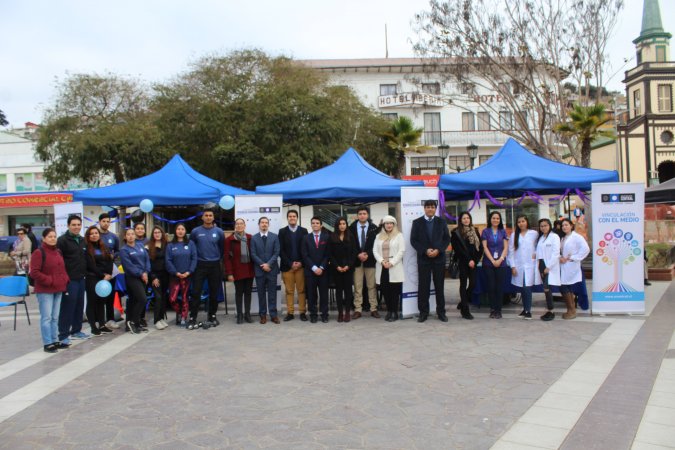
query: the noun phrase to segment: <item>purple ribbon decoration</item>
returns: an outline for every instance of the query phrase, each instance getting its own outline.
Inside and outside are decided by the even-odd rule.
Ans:
[[[569,189],[569,188],[565,190],[563,194],[550,198],[549,202],[553,202],[558,201],[556,202],[561,203],[568,194],[570,193],[571,189]]]
[[[478,190],[475,191],[474,199],[471,205],[468,209],[468,211],[471,211],[477,204],[480,209],[480,191]]]
[[[517,203],[518,206],[520,206],[523,200],[527,197],[529,197],[533,199],[537,204],[541,204],[543,200],[543,198],[539,195],[531,191],[525,191],[522,195]]]
[[[499,201],[492,196],[489,192],[490,191],[484,191],[484,192],[490,201],[495,205],[500,207],[504,207],[504,205]]]
[[[575,191],[576,193],[583,202],[584,204],[588,204],[590,203],[590,199],[580,190],[581,189],[575,188]]]
[[[445,198],[444,191],[440,189],[439,190],[439,209],[441,213],[441,215],[453,222],[457,221],[457,218],[453,216],[446,211],[445,204]]]

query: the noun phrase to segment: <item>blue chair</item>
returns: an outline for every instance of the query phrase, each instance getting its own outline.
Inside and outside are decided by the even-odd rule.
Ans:
[[[16,330],[17,312],[17,304],[23,304],[25,308],[27,318],[29,325],[31,324],[26,302],[26,298],[28,287],[26,276],[10,276],[8,277],[0,278],[0,296],[11,297],[21,297],[21,300],[17,300],[12,302],[0,302],[0,307],[14,306],[14,330]]]

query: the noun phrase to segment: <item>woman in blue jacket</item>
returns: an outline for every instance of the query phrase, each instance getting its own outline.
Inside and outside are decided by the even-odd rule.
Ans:
[[[149,256],[142,243],[136,241],[136,237],[133,229],[127,229],[125,235],[125,243],[120,250],[120,255],[125,279],[128,298],[127,303],[127,330],[134,334],[137,334],[147,330],[140,326],[141,313],[145,309],[146,299],[146,290],[148,282],[148,277],[151,269]]]
[[[195,244],[190,241],[186,233],[186,227],[182,224],[177,224],[173,240],[167,245],[166,254],[166,269],[170,276],[169,285],[169,302],[176,313],[176,324],[185,327],[187,320],[189,308],[189,293],[191,277],[196,268],[197,260],[197,250]],[[180,292],[183,304],[178,304],[178,297]]]

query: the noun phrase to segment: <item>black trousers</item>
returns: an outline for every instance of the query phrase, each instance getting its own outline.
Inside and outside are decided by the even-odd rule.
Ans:
[[[540,259],[538,261],[538,268],[542,281],[545,295],[547,307],[548,310],[554,310],[554,304],[552,295],[548,281],[549,275],[550,274],[544,273],[546,266],[544,260]]]
[[[142,313],[145,309],[146,301],[146,286],[140,278],[125,274],[125,279],[128,298],[126,307],[127,315],[127,321],[131,321],[138,326]]]
[[[445,275],[445,268],[444,264],[420,264],[418,260],[418,308],[419,312],[428,314],[430,310],[429,301],[432,276],[435,290],[436,308],[436,313],[445,313],[444,283]]]
[[[488,297],[491,310],[501,313],[503,301],[503,290],[505,271],[503,266],[497,267],[483,265],[483,269],[486,276]]]
[[[101,280],[92,276],[88,276],[85,280],[85,286],[87,297],[86,316],[93,332],[105,324],[105,318],[104,314],[105,310],[105,304],[107,297],[101,297],[97,295],[95,290],[96,284]]]
[[[114,310],[114,297],[116,292],[115,289],[115,277],[109,281],[113,284],[113,289],[110,295],[104,298],[105,312],[106,321],[115,321]]]
[[[459,289],[460,299],[460,308],[468,308],[470,302],[471,302],[476,280],[476,271],[475,266],[472,270],[467,264],[460,262],[459,269],[459,275],[460,285]]]
[[[318,292],[318,299],[320,312],[323,317],[328,317],[328,275],[327,271],[324,271],[321,276],[318,276],[311,271],[305,271],[306,289],[308,308],[311,316],[315,317],[318,315],[317,304],[317,290]]]
[[[154,323],[156,323],[160,320],[164,319],[166,315],[166,308],[168,293],[169,276],[168,272],[164,271],[156,275],[160,283],[159,287],[152,286],[154,297]]]
[[[250,308],[251,304],[252,292],[253,278],[245,278],[245,279],[234,280],[235,292],[235,297],[236,311],[237,315],[245,314],[250,314]]]
[[[208,316],[210,317],[216,314],[218,306],[217,298],[220,287],[222,284],[222,271],[220,261],[198,261],[193,279],[192,299],[191,308],[191,318],[196,319],[198,315],[199,309],[201,302],[201,294],[203,289],[204,281],[207,280],[209,288],[208,311]]]
[[[384,298],[388,313],[389,312],[398,313],[400,310],[400,300],[402,289],[402,282],[390,282],[389,269],[383,268],[381,273],[380,282],[380,289]]]
[[[350,312],[353,299],[353,271],[351,270],[345,272],[341,272],[333,271],[333,279],[335,286],[336,301],[338,312],[342,313],[344,311]]]

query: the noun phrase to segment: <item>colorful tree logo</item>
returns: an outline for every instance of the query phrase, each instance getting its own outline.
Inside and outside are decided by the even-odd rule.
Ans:
[[[616,229],[612,232],[608,232],[604,234],[604,239],[599,242],[595,254],[601,258],[602,263],[607,264],[613,268],[614,281],[600,291],[604,292],[636,292],[636,289],[623,282],[623,272],[625,268],[635,262],[638,257],[642,254],[642,249],[638,247],[639,243],[630,232],[625,232],[620,229]]]

